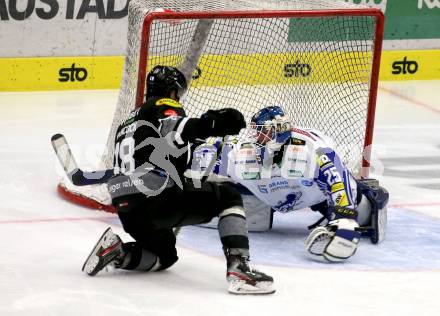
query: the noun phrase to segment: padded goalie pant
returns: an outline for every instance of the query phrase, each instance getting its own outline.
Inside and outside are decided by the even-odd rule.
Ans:
[[[161,270],[168,268],[178,260],[176,248],[176,238],[172,228],[209,222],[214,217],[218,216],[222,211],[236,206],[242,207],[243,203],[239,192],[228,184],[205,182],[201,184],[201,188],[195,188],[190,181],[184,184],[184,189],[182,190],[176,186],[166,189],[156,196],[148,197],[142,194],[128,195],[114,199],[113,204],[117,210],[124,229],[128,233],[136,240],[135,245],[131,245],[131,249],[138,249],[138,253],[144,249],[158,256]],[[249,249],[248,235],[235,238],[222,238],[223,248],[229,247]],[[233,244],[228,245],[229,241]]]

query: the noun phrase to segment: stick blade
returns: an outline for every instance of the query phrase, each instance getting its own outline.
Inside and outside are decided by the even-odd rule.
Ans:
[[[66,174],[70,176],[74,172],[78,169],[77,164],[73,156],[69,145],[64,135],[60,134],[56,134],[51,137],[51,142],[55,152]]]
[[[57,133],[58,134],[54,134],[51,138],[51,140],[52,144],[58,140],[60,139],[64,139],[65,141],[65,136],[61,134]]]

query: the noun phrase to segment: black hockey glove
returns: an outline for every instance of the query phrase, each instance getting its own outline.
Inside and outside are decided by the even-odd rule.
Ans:
[[[218,110],[209,110],[201,116],[201,120],[203,120],[204,126],[210,130],[210,136],[219,136],[223,137],[227,135],[235,135],[239,133],[241,129],[245,127],[246,125],[243,115],[238,110],[231,108],[226,108]]]

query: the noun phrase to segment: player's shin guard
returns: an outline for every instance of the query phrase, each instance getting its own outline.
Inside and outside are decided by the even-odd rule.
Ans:
[[[218,229],[223,248],[232,250],[232,251],[240,253],[247,256],[249,255],[249,246],[248,233],[247,229],[245,211],[243,207],[239,206],[235,206],[224,210],[219,214]]]
[[[110,226],[103,234],[96,244],[87,258],[82,268],[84,272],[91,276],[95,275],[105,267],[112,264],[119,264],[123,259],[125,255],[122,246],[122,242],[118,235],[113,233]]]
[[[133,270],[147,272],[152,272],[160,270],[162,267],[161,263],[157,255],[148,250],[144,249],[136,242],[129,242],[123,244],[123,249],[126,254],[123,260],[121,260],[120,264],[115,267],[126,270]]]
[[[249,246],[246,223],[245,212],[242,207],[236,206],[222,211],[219,215],[219,219],[218,228],[227,262],[227,271],[226,276],[229,286],[228,291],[233,294],[270,294],[276,292],[273,288],[273,278],[263,273],[253,269],[249,265]]]

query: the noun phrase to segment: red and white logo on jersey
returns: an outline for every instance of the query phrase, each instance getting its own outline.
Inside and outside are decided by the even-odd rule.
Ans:
[[[312,140],[316,141],[316,140],[309,132],[296,128],[292,128],[292,130],[293,132],[301,134],[306,136],[312,139]]]
[[[177,112],[172,109],[169,109],[165,111],[164,114],[164,115],[168,117],[171,116],[178,116]]]

